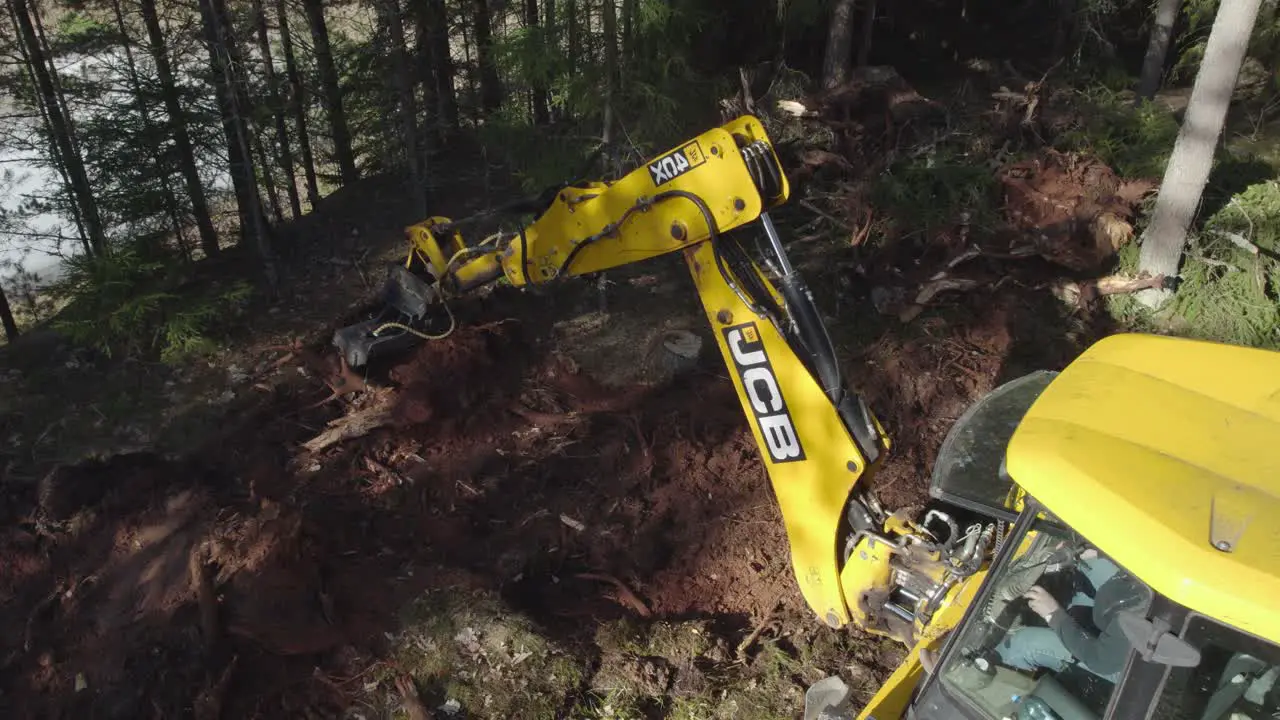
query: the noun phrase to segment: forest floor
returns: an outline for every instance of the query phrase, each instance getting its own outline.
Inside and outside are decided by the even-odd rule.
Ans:
[[[791,572],[785,533],[760,459],[721,361],[712,351],[674,378],[662,365],[662,333],[688,328],[714,347],[687,274],[677,257],[608,273],[605,289],[585,279],[519,292],[503,287],[458,303],[459,330],[373,369],[364,389],[323,404],[326,347],[332,331],[365,308],[384,262],[400,251],[401,228],[415,219],[395,180],[375,177],[343,190],[294,225],[282,299],[255,309],[224,354],[180,367],[89,360],[57,344],[9,347],[0,358],[7,384],[0,562],[0,712],[9,717],[376,718],[400,714],[405,677],[438,718],[773,718],[798,716],[808,684],[838,673],[865,699],[898,663],[903,650],[851,630],[826,630],[804,606]],[[775,214],[830,323],[849,384],[862,391],[895,442],[890,460],[870,482],[891,509],[922,505],[935,450],[964,408],[1000,383],[1034,369],[1061,368],[1093,340],[1117,329],[1087,294],[1089,270],[1068,270],[1052,261],[1069,242],[1022,253],[1027,238],[1064,221],[1046,209],[1117,192],[1122,183],[1104,164],[1044,156],[1010,176],[1009,165],[979,166],[1002,191],[998,232],[972,231],[980,253],[967,256],[971,218],[958,215],[910,241],[865,243],[856,238],[870,200],[853,181],[812,178],[814,165],[787,159],[809,207],[795,203]],[[303,445],[333,421],[379,404],[392,408],[390,423],[365,436],[311,453]],[[457,214],[478,209],[461,174],[432,203]],[[1048,205],[1025,200],[1028,187]]]

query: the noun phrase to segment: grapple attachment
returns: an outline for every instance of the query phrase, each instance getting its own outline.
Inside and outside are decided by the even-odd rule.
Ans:
[[[365,366],[374,358],[412,346],[419,338],[407,328],[424,329],[429,322],[428,309],[435,299],[436,290],[423,279],[401,264],[390,267],[380,295],[381,306],[369,319],[339,329],[334,333],[333,343],[351,368]]]

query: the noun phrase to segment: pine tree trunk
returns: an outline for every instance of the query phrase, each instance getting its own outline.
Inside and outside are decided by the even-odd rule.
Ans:
[[[531,99],[533,111],[534,125],[544,125],[550,122],[548,91],[544,81],[540,78],[533,81],[531,89]],[[539,27],[541,18],[539,13],[538,0],[525,0],[525,23],[527,28],[533,29]],[[544,38],[551,38],[548,33]]]
[[[459,116],[456,91],[454,83],[455,71],[452,55],[449,26],[448,10],[443,0],[425,0],[429,16],[429,39],[431,50],[431,60],[435,78],[435,94],[439,107],[439,114],[448,130],[458,129]]]
[[[235,74],[237,68],[242,68],[222,0],[198,0],[211,65],[215,91],[227,144],[229,169],[237,201],[242,241],[250,241],[258,252],[267,282],[273,289],[277,280],[267,223],[262,209],[252,157],[252,140],[245,116],[247,104]]]
[[[1180,0],[1159,0],[1156,10],[1148,46],[1137,90],[1138,101],[1152,99],[1159,88],[1172,36],[1174,24],[1181,4]]]
[[[92,251],[96,253],[106,253],[105,236],[95,199],[81,158],[72,139],[69,121],[58,101],[57,94],[47,62],[34,30],[26,0],[12,0],[14,15],[25,47],[29,65],[35,77],[41,101],[44,105],[53,139],[65,169],[74,200],[78,207]]]
[[[82,157],[79,145],[79,140],[75,126],[75,119],[69,108],[53,56],[44,29],[38,1],[32,8],[31,16],[34,23],[37,39],[39,43],[44,57],[48,65],[49,72],[59,106],[66,121],[72,145],[76,153]]]
[[[855,0],[836,0],[832,12],[824,58],[822,76],[823,88],[830,89],[840,86],[848,80],[852,59],[852,36],[853,38]]]
[[[140,78],[132,48],[132,43],[121,7],[120,0],[112,0],[111,5],[114,17],[116,21],[126,59],[126,75],[146,136],[159,145],[161,143],[159,131],[152,119]],[[156,147],[154,160],[157,179],[160,183],[167,213],[170,218],[179,247],[186,259],[190,259],[175,195],[169,182],[170,170],[162,160],[164,154],[161,147]]]
[[[168,119],[168,130],[173,139],[178,158],[179,170],[182,175],[200,237],[201,247],[206,256],[213,256],[219,253],[219,241],[212,222],[195,158],[193,147],[187,128],[187,117],[182,105],[169,59],[154,0],[140,0],[140,6],[148,36],[150,53],[155,64],[162,97]]]
[[[543,0],[545,15],[545,31],[547,39],[549,52],[558,55],[561,50],[560,35],[556,10],[556,0]],[[550,122],[555,122],[559,119],[561,112],[557,107],[552,106],[548,102],[548,116]]]
[[[0,284],[0,324],[4,329],[7,342],[12,343],[19,337],[19,331],[4,289]]]
[[[289,91],[287,101],[289,113],[292,116],[301,153],[309,206],[314,209],[320,200],[314,160],[306,118],[307,97],[294,54],[291,34],[288,23],[288,9],[284,0],[275,0],[282,50],[284,57]]]
[[[603,0],[602,16],[604,49],[605,86],[604,99],[604,122],[602,134],[602,141],[607,147],[612,141],[613,131],[614,95],[618,77],[617,35],[616,10],[613,0]]]
[[[260,133],[253,132],[253,141],[257,154],[257,163],[261,173],[262,181],[265,186],[266,194],[276,223],[283,223],[284,219],[282,205],[280,201],[278,189],[274,179],[274,175],[271,161]]]
[[[429,137],[443,134],[440,125],[440,104],[436,99],[437,87],[436,74],[432,52],[433,31],[431,25],[431,17],[427,3],[420,0],[409,0],[414,22],[414,44],[411,60],[411,64],[414,70],[414,84],[421,87],[422,107],[420,127],[420,135],[425,146]],[[424,162],[428,152],[427,147],[422,147],[421,152]]]
[[[1213,163],[1215,149],[1223,128],[1227,111],[1262,0],[1223,0],[1215,18],[1180,131],[1166,169],[1151,223],[1144,234],[1139,263],[1140,271],[1156,276],[1173,277],[1177,274],[1189,227],[1197,209]],[[1137,295],[1142,302],[1151,307],[1158,307],[1171,297],[1169,290],[1147,290]]]
[[[416,216],[425,217],[427,212],[426,179],[419,144],[413,79],[405,41],[400,0],[380,0],[378,9],[382,15],[382,23],[388,28],[393,78],[396,89],[401,141],[404,158],[408,167],[411,186],[410,195],[414,199]]]
[[[864,9],[862,21],[862,35],[856,62],[857,68],[865,68],[868,64],[873,40],[877,9],[877,0],[864,0]]]
[[[324,101],[330,123],[336,161],[339,166],[342,185],[354,183],[358,178],[350,136],[343,103],[343,95],[333,57],[321,0],[303,0],[302,4],[307,16],[311,31],[318,72],[323,90]]]
[[[28,77],[31,89],[36,100],[36,107],[40,115],[49,145],[50,156],[62,181],[63,191],[67,197],[67,206],[72,216],[84,253],[91,256],[94,251],[90,244],[83,220],[65,164],[51,124],[49,115],[41,96],[39,84],[34,71],[34,67],[27,53],[27,48],[23,42],[18,42],[17,47]],[[15,37],[22,37],[14,6],[11,2],[7,6]]]
[[[490,12],[487,0],[474,0],[474,19],[473,23],[478,65],[480,72],[481,100],[484,110],[491,112],[499,109],[502,103],[502,87],[493,55]]]
[[[285,176],[285,189],[288,196],[292,217],[301,216],[300,198],[297,188],[294,160],[287,128],[286,109],[282,100],[278,78],[275,71],[270,45],[266,12],[262,0],[253,0],[252,7],[255,19],[258,48],[263,60],[268,96],[275,127],[276,143],[279,150],[279,161]]]
[[[476,72],[467,72],[467,97],[471,104],[471,117],[474,122],[478,122],[483,112],[481,96]],[[464,66],[469,68],[473,66],[473,44],[471,28],[471,23],[463,22],[460,27],[463,44],[463,60]]]
[[[1056,26],[1051,56],[1056,62],[1060,62],[1070,54],[1070,49],[1075,40],[1080,23],[1077,18],[1079,0],[1055,0],[1054,4],[1057,17],[1055,21]]]
[[[566,0],[567,46],[567,59],[570,73],[576,73],[578,57],[580,53],[580,36],[579,21],[577,15],[577,0]]]
[[[635,54],[635,17],[637,10],[637,0],[623,0],[622,7],[622,49],[621,64],[629,74],[636,61]]]

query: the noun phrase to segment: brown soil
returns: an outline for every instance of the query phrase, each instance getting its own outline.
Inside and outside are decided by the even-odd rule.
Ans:
[[[387,644],[404,608],[427,588],[474,587],[494,592],[569,647],[590,647],[598,623],[639,612],[604,575],[623,583],[657,619],[706,618],[736,643],[780,602],[787,617],[809,617],[794,585],[782,523],[755,446],[720,358],[708,342],[698,365],[671,379],[618,378],[627,327],[648,348],[659,316],[673,328],[700,314],[686,283],[656,284],[637,274],[618,273],[610,290],[609,340],[601,354],[573,342],[583,327],[553,325],[599,309],[597,289],[578,282],[524,295],[506,288],[459,304],[460,329],[447,339],[422,345],[369,382],[372,390],[316,407],[320,384],[291,373],[202,448],[179,459],[139,453],[61,470],[33,492],[6,497],[9,522],[0,533],[0,709],[5,717],[261,717],[341,717],[366,690],[362,679],[389,658]],[[870,342],[855,342],[835,327],[850,384],[862,390],[896,442],[891,459],[872,483],[887,506],[922,505],[934,452],[965,407],[1002,381],[1034,368],[1059,367],[1105,328],[1066,312],[1039,289],[1047,273],[1042,265],[1005,269],[1002,279],[908,325],[876,317]],[[391,395],[393,424],[311,457],[298,447],[351,405]],[[879,256],[826,258],[813,282],[819,294],[844,293],[847,266],[887,268],[858,279],[859,287],[894,281],[889,249]],[[874,313],[870,303],[855,297],[857,322]],[[657,262],[645,272],[681,272]],[[916,260],[912,277],[933,272]],[[649,674],[666,683],[671,677],[660,668]]]
[[[466,311],[497,320],[463,327],[447,340],[424,345],[388,372],[395,385],[397,425],[310,457],[293,457],[293,449],[341,409],[335,406],[299,411],[313,395],[286,388],[238,431],[180,463],[144,454],[61,472],[62,511],[72,520],[51,525],[39,511],[0,534],[4,685],[0,705],[10,717],[170,717],[184,715],[237,657],[224,702],[224,717],[284,717],[307,711],[329,717],[350,703],[361,684],[346,680],[381,656],[400,609],[425,588],[459,585],[490,588],[567,642],[587,642],[596,623],[634,613],[607,585],[579,574],[607,574],[625,583],[657,617],[719,617],[742,629],[780,603],[793,614],[805,616],[789,567],[785,536],[758,454],[717,356],[706,353],[698,367],[664,384],[609,387],[590,377],[552,338],[546,315],[514,293],[498,293]],[[875,481],[882,498],[893,507],[920,503],[933,449],[964,406],[993,386],[1012,352],[1013,295],[1004,295],[983,313],[955,322],[925,321],[917,338],[885,337],[849,365],[898,441],[894,459]],[[201,608],[199,572],[188,571],[192,556],[210,578],[215,605]],[[627,286],[625,304],[643,305],[648,288]],[[213,638],[201,638],[204,623],[212,623]],[[99,502],[86,488],[107,488]],[[74,692],[78,674],[88,689]]]
[[[1132,219],[1143,197],[1157,186],[1155,182],[1141,180],[1122,181],[1110,167],[1096,159],[1076,154],[1063,154],[1051,150],[1042,152],[1038,157],[1009,165],[999,174],[1005,193],[1005,211],[1013,229],[1032,241],[1036,249],[1045,259],[1076,271],[1094,271],[1102,268],[1133,235]]]

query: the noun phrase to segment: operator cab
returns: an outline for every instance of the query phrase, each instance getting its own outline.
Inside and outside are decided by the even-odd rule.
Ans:
[[[906,716],[915,720],[962,718],[977,720],[1276,720],[1280,715],[1280,534],[1275,530],[1280,512],[1280,354],[1193,341],[1131,335],[1102,340],[1061,373],[1036,373],[1008,383],[979,402],[957,422],[940,452],[933,479],[933,497],[997,520],[1017,520],[996,551],[986,578],[959,625],[947,637],[936,666],[918,685]]]
[[[1048,634],[1053,630],[1029,608],[1024,594],[1035,584],[1047,588],[1079,627],[1095,636],[1124,631],[1116,626],[1097,628],[1093,602],[1099,590],[1089,583],[1095,569],[1081,568],[1081,550],[1090,544],[1033,501],[1013,534],[962,624],[952,634],[936,671],[926,682],[907,716],[914,720],[970,719],[975,720],[1101,720],[1106,717],[1127,720],[1269,720],[1280,717],[1280,647],[1173,603],[1117,565],[1113,582],[1122,577],[1133,591],[1115,611],[1137,617],[1155,617],[1167,622],[1173,636],[1193,651],[1194,664],[1175,666],[1143,659],[1132,638],[1111,645],[1119,654],[1104,660],[1103,667],[1093,667],[1051,643],[1020,647],[1019,638]],[[1038,652],[1045,654],[1043,666],[1024,662]]]

